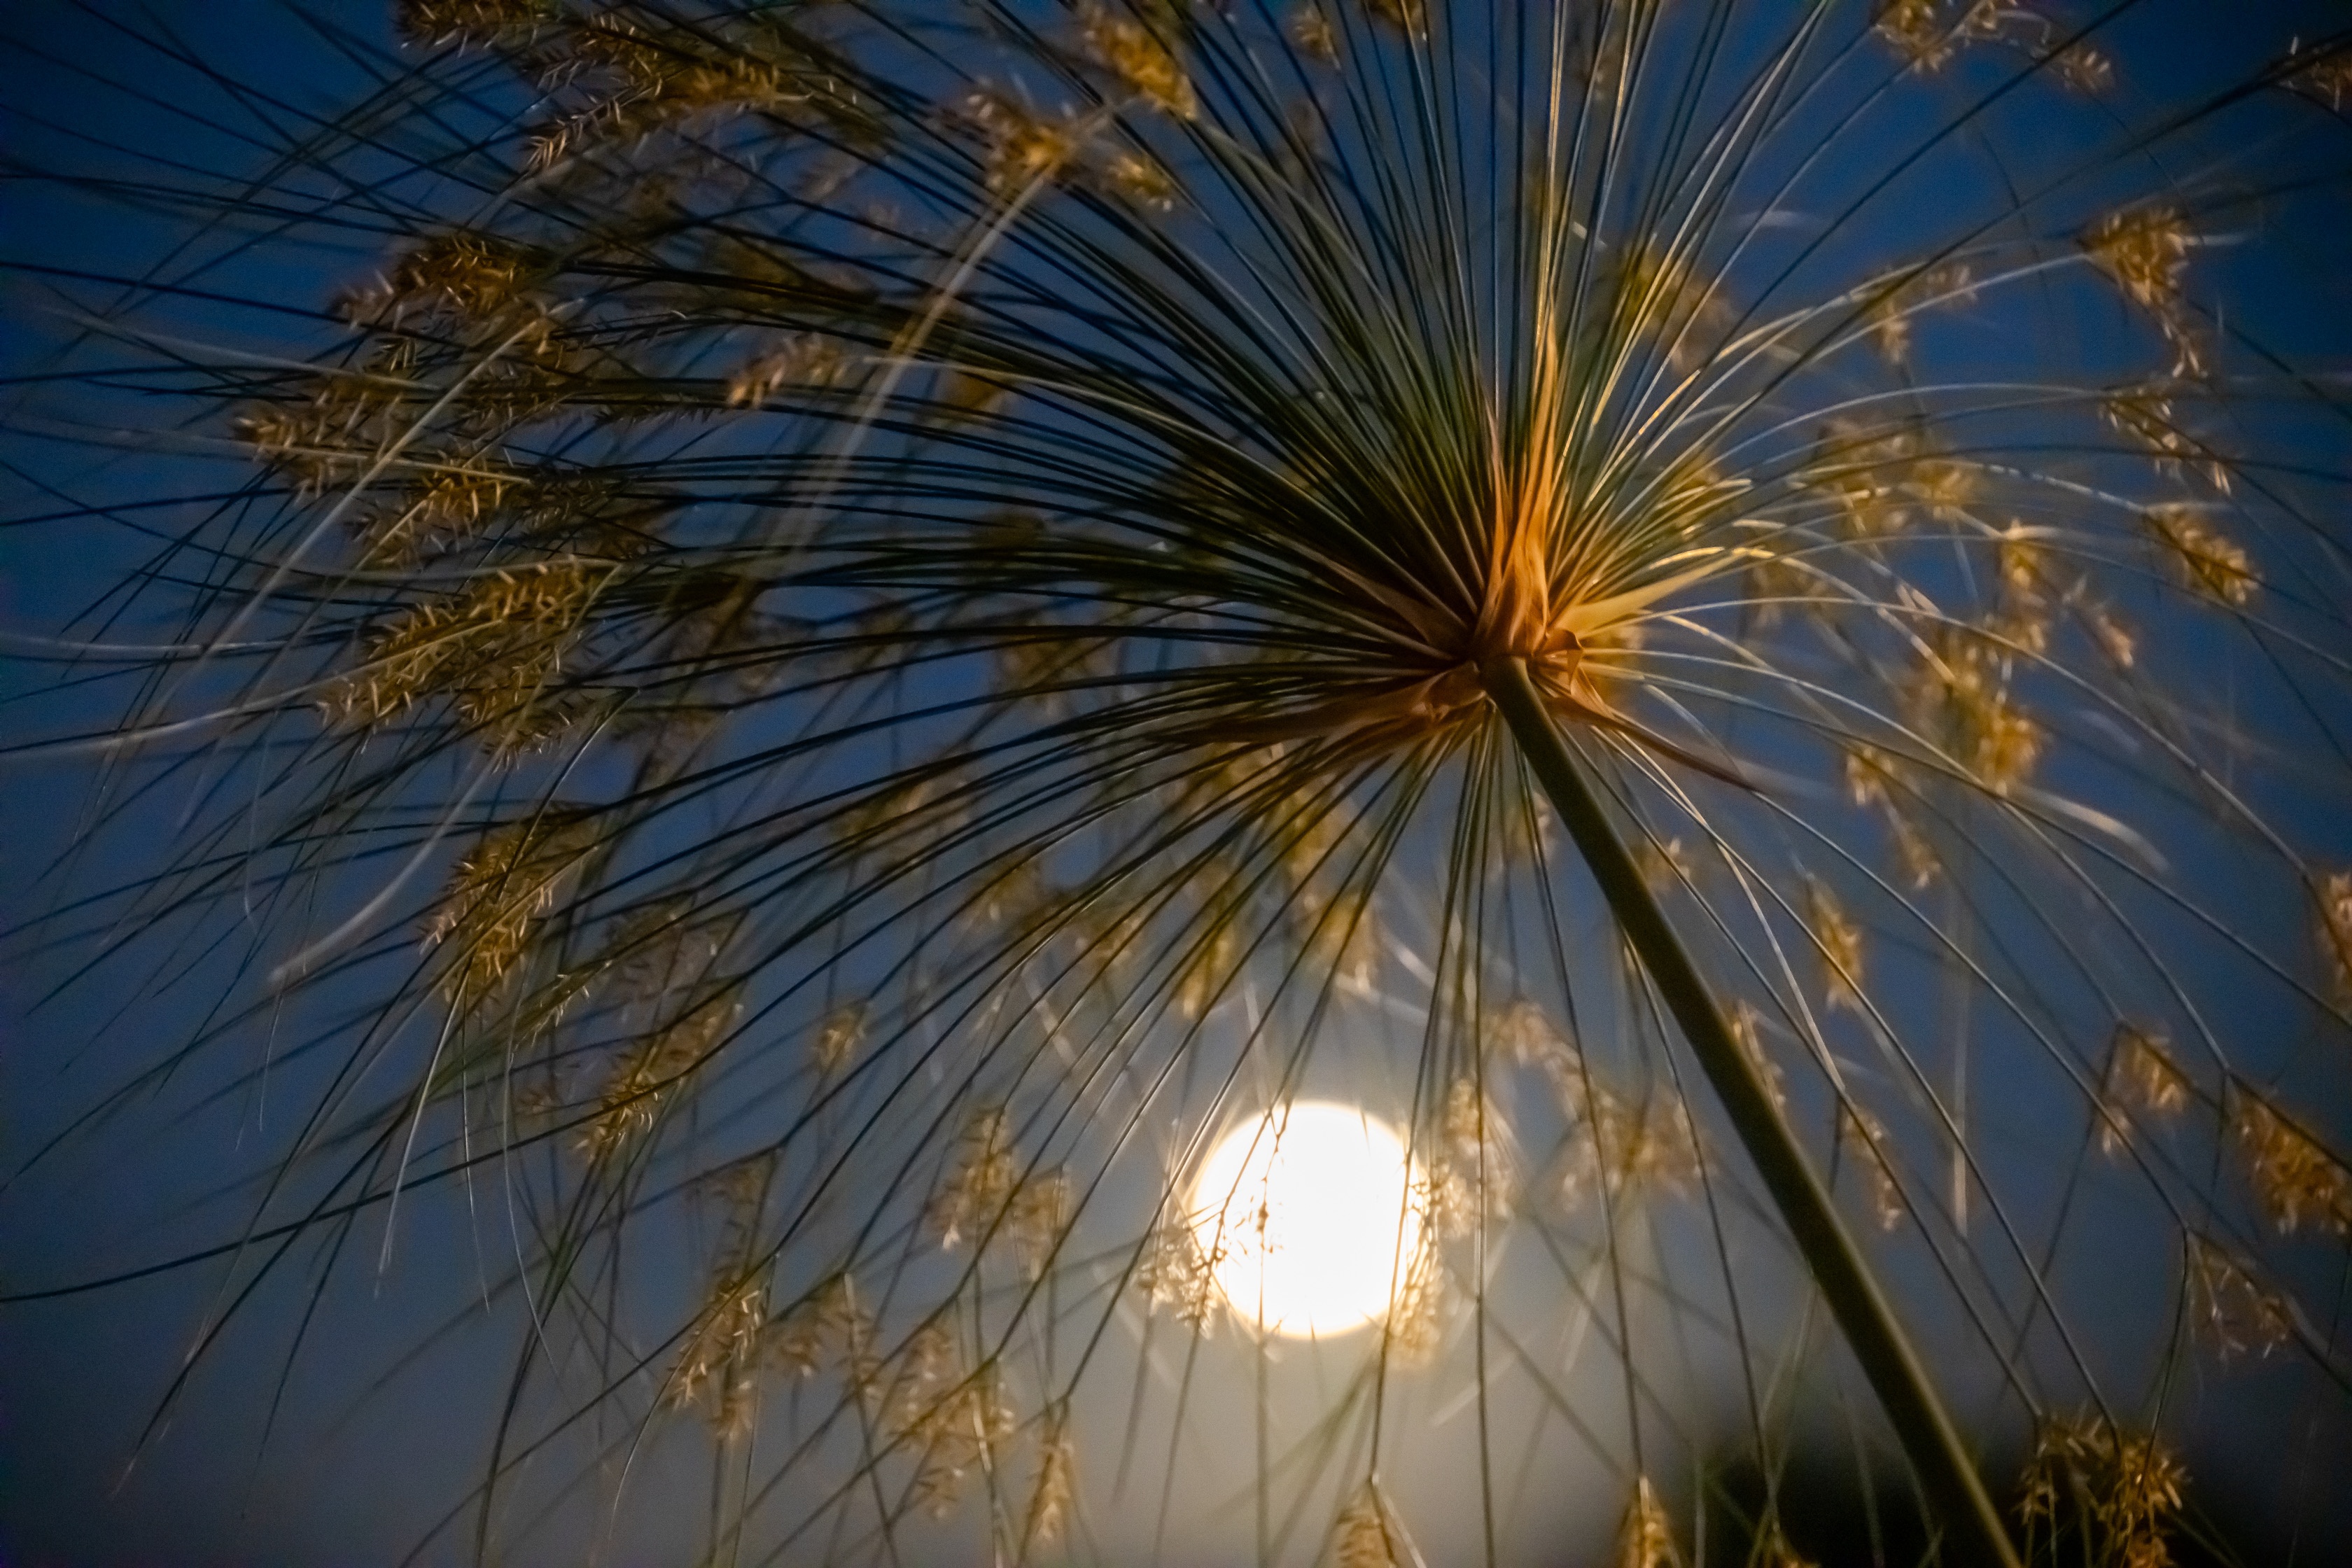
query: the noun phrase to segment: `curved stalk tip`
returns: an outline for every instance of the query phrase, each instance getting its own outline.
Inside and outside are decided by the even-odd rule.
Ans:
[[[1674,1016],[1764,1184],[1896,1434],[1960,1560],[1991,1568],[2020,1568],[2020,1559],[1951,1419],[1850,1233],[1750,1060],[1738,1047],[1719,1007],[1554,724],[1519,657],[1487,663],[1481,679],[1601,891],[1618,923]]]

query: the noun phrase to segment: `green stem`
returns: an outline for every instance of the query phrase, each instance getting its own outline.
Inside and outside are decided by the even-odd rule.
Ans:
[[[1625,935],[1684,1033],[1891,1423],[1945,1531],[1964,1561],[1991,1568],[2019,1568],[2020,1560],[1949,1416],[1820,1178],[1815,1174],[1754,1063],[1735,1039],[1714,997],[1582,773],[1518,657],[1493,661],[1481,672],[1485,685],[1598,883]]]

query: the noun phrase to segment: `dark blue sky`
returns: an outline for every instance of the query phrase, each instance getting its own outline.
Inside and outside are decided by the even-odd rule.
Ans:
[[[93,502],[185,493],[191,470],[168,429],[150,439],[81,444],[76,431],[139,419],[139,398],[78,386],[89,366],[145,351],[106,347],[107,275],[168,278],[190,292],[146,320],[192,340],[299,354],[338,283],[366,274],[373,245],[285,247],[267,232],[189,234],[189,214],[127,184],[60,185],[31,172],[203,178],[263,168],[389,68],[389,28],[378,5],[320,7],[317,25],[264,0],[153,7],[26,0],[0,19],[0,367],[14,378],[0,397],[0,630],[52,634],[85,605],[68,636],[106,636],[106,589],[152,548],[146,515],[122,510],[108,528],[41,520]],[[385,1562],[431,1529],[473,1479],[506,1367],[506,1332],[464,1327],[381,1388],[374,1384],[467,1297],[479,1233],[454,1191],[418,1201],[394,1268],[378,1272],[369,1233],[325,1294],[290,1377],[282,1353],[306,1303],[280,1290],[206,1357],[171,1429],[124,1471],[220,1282],[202,1267],[58,1300],[0,1307],[0,1564],[317,1564]],[[154,1103],[194,1108],[159,1126],[134,1103],[55,1163],[0,1191],[0,1289],[104,1276],[234,1232],[253,1096],[169,1083]],[[155,1062],[163,1041],[193,1026],[187,989],[134,995],[115,982],[66,988],[79,950],[18,942],[0,982],[0,1170],[14,1170],[100,1089]],[[2285,1359],[2236,1374],[2197,1411],[2189,1459],[2217,1512],[2301,1506],[2315,1534],[2294,1561],[2316,1566],[2352,1537],[2352,1500],[2327,1486],[2316,1433],[2345,1441],[2343,1402],[2312,1398],[2311,1371]],[[99,810],[87,771],[60,761],[0,773],[0,883],[11,925],[140,867],[185,820],[170,786],[128,811],[130,828],[88,854],[72,847]],[[2352,272],[2343,221],[2289,235],[2241,296],[2255,327],[2314,363],[2352,363]],[[2129,59],[2132,89],[2158,100],[2212,76],[2216,52],[2259,58],[2263,42],[2343,23],[2342,7],[2315,1],[2210,10],[2157,5]],[[55,662],[7,665],[0,732],[58,733],[105,722],[130,695],[121,683],[69,684]],[[2283,807],[2317,858],[2352,863],[2336,761],[2319,757],[2308,789]],[[2278,168],[2292,169],[2332,128],[2281,111]],[[693,1469],[662,1451],[647,1456],[646,1491],[691,1491]],[[2315,463],[2342,464],[2341,432],[2317,429],[2297,438]],[[2150,1302],[2117,1301],[2117,1321],[2144,1320]],[[227,962],[224,949],[184,955],[195,968]],[[637,1521],[646,1551],[662,1540],[657,1518]],[[2086,133],[2069,119],[2049,125],[2053,138]],[[2352,1131],[2343,1100],[2322,1110]]]

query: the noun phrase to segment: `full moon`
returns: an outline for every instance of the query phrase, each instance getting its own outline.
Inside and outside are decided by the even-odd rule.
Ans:
[[[1286,1337],[1323,1337],[1344,1333],[1382,1318],[1424,1244],[1425,1205],[1406,1146],[1388,1124],[1351,1105],[1300,1101],[1234,1129],[1216,1145],[1201,1168],[1192,1188],[1192,1232],[1220,1290],[1239,1318]]]

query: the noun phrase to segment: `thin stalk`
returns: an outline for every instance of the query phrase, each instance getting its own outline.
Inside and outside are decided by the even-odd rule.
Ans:
[[[1483,681],[1601,890],[1625,935],[1682,1029],[1892,1425],[1946,1532],[1965,1562],[1998,1568],[2019,1568],[2020,1561],[1957,1430],[1886,1300],[1748,1056],[1739,1047],[1716,1001],[1554,724],[1520,658],[1507,658],[1486,665]]]

